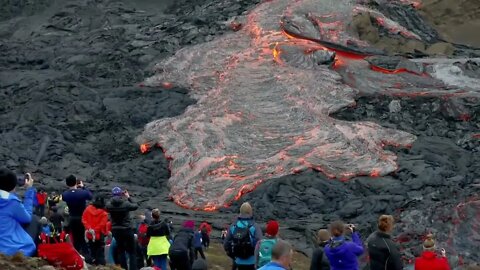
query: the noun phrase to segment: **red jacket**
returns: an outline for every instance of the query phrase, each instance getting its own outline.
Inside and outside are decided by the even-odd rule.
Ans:
[[[106,210],[97,208],[90,204],[85,210],[82,216],[82,222],[86,230],[94,229],[95,233],[95,240],[99,240],[101,235],[106,236],[108,233],[108,214]]]
[[[43,192],[44,193],[37,192],[36,196],[38,204],[39,205],[45,205],[48,196],[47,193]]]
[[[202,222],[199,228],[199,229],[201,232],[202,230],[203,232],[204,228],[209,236],[212,230],[211,224],[210,226],[207,222],[203,222],[203,224]]]
[[[437,256],[434,252],[430,251],[424,251],[420,257],[416,258],[415,263],[415,270],[450,270],[450,267],[447,258],[443,257],[439,258]]]

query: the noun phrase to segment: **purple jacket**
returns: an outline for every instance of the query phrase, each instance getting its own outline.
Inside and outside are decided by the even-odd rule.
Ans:
[[[346,241],[343,236],[333,238],[333,241],[326,246],[324,250],[327,257],[329,259],[331,270],[358,270],[359,268],[357,257],[362,255],[364,252],[364,247],[359,234],[356,232],[352,234],[352,241]]]

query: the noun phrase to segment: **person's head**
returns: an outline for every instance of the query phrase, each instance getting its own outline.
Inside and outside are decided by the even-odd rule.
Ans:
[[[42,217],[39,221],[40,224],[43,225],[47,225],[48,223],[48,219],[46,217]]]
[[[117,197],[119,197],[123,195],[123,190],[119,187],[114,187],[112,190],[112,196]]]
[[[327,242],[331,239],[331,235],[329,231],[326,229],[322,229],[318,231],[317,236],[317,240],[319,244]]]
[[[428,234],[425,239],[423,245],[423,250],[426,251],[435,251],[436,245],[435,247],[435,243],[434,236],[432,234]]]
[[[200,258],[196,260],[195,260],[192,266],[192,270],[207,270],[208,268],[206,261]]]
[[[10,192],[14,190],[16,188],[17,182],[17,176],[11,171],[5,168],[1,168],[3,169],[0,169],[0,190],[7,191],[5,192]]]
[[[342,236],[344,233],[345,224],[341,221],[336,221],[330,224],[330,231],[333,236],[336,237]]]
[[[160,210],[157,208],[156,208],[152,210],[151,214],[152,218],[156,221],[160,220]]]
[[[246,202],[242,204],[240,208],[240,216],[245,217],[251,217],[253,214],[253,210],[251,204],[247,202]]]
[[[195,226],[195,222],[191,220],[188,220],[183,223],[183,228],[191,229],[194,230]]]
[[[394,227],[394,220],[393,216],[389,215],[381,215],[378,220],[378,229],[383,232],[386,233],[390,233],[393,231]]]
[[[53,190],[50,194],[53,198],[55,196],[58,194],[54,191]]]
[[[293,254],[292,246],[287,242],[283,240],[278,240],[274,246],[272,250],[272,261],[279,263],[281,265],[287,269],[290,269],[291,264],[292,260]]]
[[[104,209],[105,207],[105,200],[104,196],[98,195],[94,198],[92,205],[96,208],[100,209]]]
[[[73,175],[69,175],[66,179],[66,185],[71,188],[75,188],[77,185],[77,178]]]
[[[277,236],[279,229],[279,223],[277,221],[273,220],[272,220],[268,222],[266,226],[266,230],[265,233],[270,236],[273,237]]]

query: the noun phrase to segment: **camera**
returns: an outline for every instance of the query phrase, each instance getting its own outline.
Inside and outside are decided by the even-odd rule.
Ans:
[[[17,186],[22,187],[25,185],[28,179],[28,176],[26,175],[17,175]]]

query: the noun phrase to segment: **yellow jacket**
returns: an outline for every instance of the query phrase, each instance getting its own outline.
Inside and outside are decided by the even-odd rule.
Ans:
[[[156,237],[155,236],[150,238],[149,243],[147,247],[147,255],[150,256],[164,255],[169,253],[170,243],[167,238],[166,236],[162,236]]]

